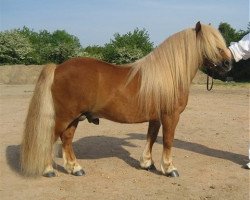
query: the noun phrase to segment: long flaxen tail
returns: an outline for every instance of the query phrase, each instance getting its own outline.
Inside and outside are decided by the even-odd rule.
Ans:
[[[50,165],[52,162],[52,155],[54,139],[55,117],[55,113],[53,100],[51,91],[51,87],[53,83],[54,77],[54,72],[57,65],[46,65],[43,69],[38,79],[34,92],[33,96],[30,103],[28,113],[26,118],[23,137],[21,147],[21,169],[24,175],[29,176],[37,176],[42,174],[46,166]]]

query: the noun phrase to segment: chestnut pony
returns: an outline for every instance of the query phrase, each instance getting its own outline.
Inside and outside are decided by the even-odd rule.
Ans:
[[[59,65],[47,65],[42,71],[36,85],[30,104],[25,124],[21,153],[21,168],[23,173],[28,176],[35,176],[42,175],[50,177],[57,175],[52,165],[53,161],[53,145],[60,136],[62,143],[64,166],[67,172],[79,176],[85,173],[77,161],[72,146],[72,140],[79,121],[85,118],[90,122],[98,123],[99,118],[104,118],[121,123],[132,123],[149,122],[146,145],[140,160],[140,164],[143,169],[150,169],[154,168],[151,152],[161,124],[163,128],[163,149],[161,165],[162,174],[172,177],[178,176],[178,172],[173,163],[171,153],[175,130],[180,116],[187,104],[190,85],[198,69],[205,65],[211,69],[216,66],[225,71],[225,61],[229,60],[229,56],[225,53],[226,45],[223,38],[219,32],[211,26],[197,23],[195,28],[190,28],[172,35],[147,56],[131,64],[118,66],[94,59],[86,58],[73,58]]]

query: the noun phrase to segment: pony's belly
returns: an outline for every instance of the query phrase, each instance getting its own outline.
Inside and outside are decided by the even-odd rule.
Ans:
[[[159,120],[159,119],[158,115],[154,114],[148,116],[144,113],[141,113],[136,110],[133,111],[128,109],[125,111],[118,110],[114,109],[110,110],[104,110],[98,113],[94,113],[94,116],[98,116],[98,118],[104,118],[115,122],[124,123],[140,123],[147,122],[151,120]]]

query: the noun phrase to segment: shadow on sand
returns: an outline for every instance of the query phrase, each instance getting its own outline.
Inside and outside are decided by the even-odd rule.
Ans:
[[[132,167],[139,168],[139,161],[129,155],[131,154],[124,148],[125,146],[130,147],[139,148],[133,144],[132,140],[145,140],[146,136],[145,134],[137,133],[129,133],[126,138],[120,138],[105,136],[91,136],[85,137],[74,142],[73,145],[74,149],[77,159],[98,159],[112,157],[117,157],[125,162]],[[186,150],[208,156],[222,159],[230,161],[240,165],[244,165],[248,158],[247,156],[231,152],[214,149],[208,147],[203,145],[191,142],[183,141],[175,138],[174,143],[174,147],[180,149]],[[9,145],[6,150],[6,156],[7,162],[11,169],[20,175],[20,145]],[[60,165],[56,165],[57,171],[66,172]],[[162,143],[162,137],[157,137],[157,143]],[[57,156],[61,159],[61,153]]]

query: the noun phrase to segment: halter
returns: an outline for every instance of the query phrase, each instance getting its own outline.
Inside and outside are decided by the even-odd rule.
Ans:
[[[207,69],[210,69],[212,74],[211,75],[211,86],[210,83],[210,77],[207,73],[207,81],[206,85],[207,91],[211,91],[213,87],[214,82],[213,75],[214,77],[214,72],[213,68],[217,66],[216,64],[211,61],[208,62],[211,64],[212,64],[212,66],[210,65],[206,66],[209,68]]]
[[[211,91],[213,87],[213,83],[215,82],[213,80],[214,80],[213,77],[211,77],[212,79],[211,79],[211,85],[210,85],[210,81],[209,81],[209,75],[207,75],[207,85],[206,86],[207,86],[207,91]],[[210,86],[209,85],[210,85]]]
[[[207,65],[208,70],[210,70],[210,73],[207,73],[207,90],[210,91],[212,90],[214,81],[214,77],[216,70],[217,72],[218,67],[222,68],[225,72],[226,72],[230,71],[232,66],[231,65],[231,61],[224,60],[221,65],[218,65],[211,61],[209,61],[210,65]],[[209,75],[211,78],[211,86],[210,84]]]

